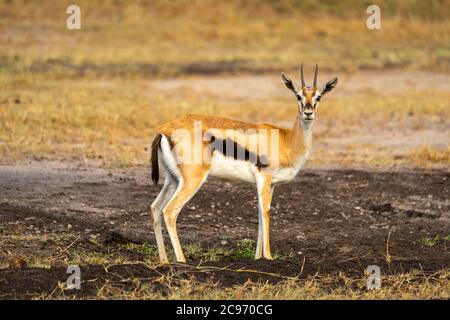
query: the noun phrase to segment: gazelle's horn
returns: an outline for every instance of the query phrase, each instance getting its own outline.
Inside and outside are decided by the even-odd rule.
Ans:
[[[318,66],[316,63],[315,68],[314,79],[313,83],[313,87],[316,88],[317,88],[317,78],[318,70]]]
[[[301,81],[302,87],[303,87],[307,86],[305,84],[304,75],[303,66],[303,62],[301,65]]]

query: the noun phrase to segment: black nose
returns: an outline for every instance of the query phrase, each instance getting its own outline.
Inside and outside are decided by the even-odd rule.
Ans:
[[[303,113],[307,116],[310,116],[314,113],[312,112],[305,112]]]

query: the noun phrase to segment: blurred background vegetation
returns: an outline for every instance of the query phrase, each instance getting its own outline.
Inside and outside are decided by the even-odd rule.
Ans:
[[[368,138],[381,137],[387,129],[399,132],[407,130],[445,130],[448,126],[449,107],[448,74],[450,70],[450,40],[449,1],[326,0],[254,0],[214,1],[210,0],[148,1],[102,0],[52,1],[0,0],[0,162],[14,162],[19,159],[101,159],[103,164],[122,165],[148,164],[148,146],[155,126],[175,116],[187,113],[204,113],[255,121],[275,122],[286,125],[295,117],[295,102],[279,80],[280,71],[286,71],[296,77],[299,63],[306,62],[309,67],[316,62],[320,67],[319,81],[324,81],[326,76],[339,75],[339,88],[328,98],[320,112],[316,137],[346,137],[370,129],[375,131],[348,144],[362,162],[373,161],[382,165],[393,161],[403,163],[410,158],[435,161],[446,164],[450,162],[450,149],[439,140],[439,149],[425,141],[425,147],[405,151],[407,156],[378,155],[382,153],[376,143]],[[66,25],[66,7],[75,3],[81,7],[81,30],[67,30]],[[366,28],[367,8],[372,3],[381,7],[382,30],[370,30]],[[318,159],[331,159],[330,154],[320,154],[331,148],[318,146]],[[370,144],[374,146],[370,157],[360,152]],[[347,164],[356,160],[345,150]],[[237,77],[250,76],[239,82]]]
[[[233,1],[193,0],[166,1],[162,0],[142,1],[109,0],[101,1],[80,0],[75,2],[81,7],[82,23],[81,32],[66,30],[66,7],[74,1],[2,1],[0,3],[0,39],[1,47],[0,60],[2,71],[44,73],[51,76],[123,76],[138,77],[142,76],[250,72],[265,72],[296,67],[300,61],[317,61],[324,70],[351,71],[357,69],[408,68],[449,72],[450,48],[449,2],[444,0],[369,1],[353,0],[342,1],[286,0],[237,0]],[[366,29],[367,7],[371,4],[378,4],[382,9],[382,31],[374,31]]]

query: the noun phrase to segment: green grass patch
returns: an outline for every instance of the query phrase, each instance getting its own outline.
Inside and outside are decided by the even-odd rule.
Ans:
[[[446,236],[442,236],[438,234],[433,237],[424,237],[419,240],[419,242],[423,245],[428,247],[432,247],[437,245],[442,241],[450,241],[450,234]]]

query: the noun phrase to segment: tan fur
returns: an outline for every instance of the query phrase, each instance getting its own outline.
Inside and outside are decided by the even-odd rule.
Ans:
[[[305,142],[304,133],[300,125],[300,119],[298,116],[291,130],[268,124],[257,124],[224,118],[201,115],[197,115],[189,114],[165,123],[157,128],[156,132],[164,135],[170,138],[175,130],[182,128],[188,130],[193,137],[194,121],[201,121],[202,125],[202,135],[212,129],[222,130],[225,137],[225,130],[230,129],[240,129],[244,130],[253,129],[257,130],[262,129],[279,129],[279,159],[280,167],[286,167],[291,166],[295,163],[299,156],[303,155],[309,147]],[[271,154],[271,146],[270,139],[268,139],[266,149],[268,154]],[[204,147],[207,147],[208,142],[204,142]],[[248,145],[243,146],[248,148]]]
[[[313,98],[316,94],[317,90],[314,88],[310,88],[304,87],[306,88],[302,88],[302,92],[304,97],[305,97],[306,101],[306,103],[313,105]]]

